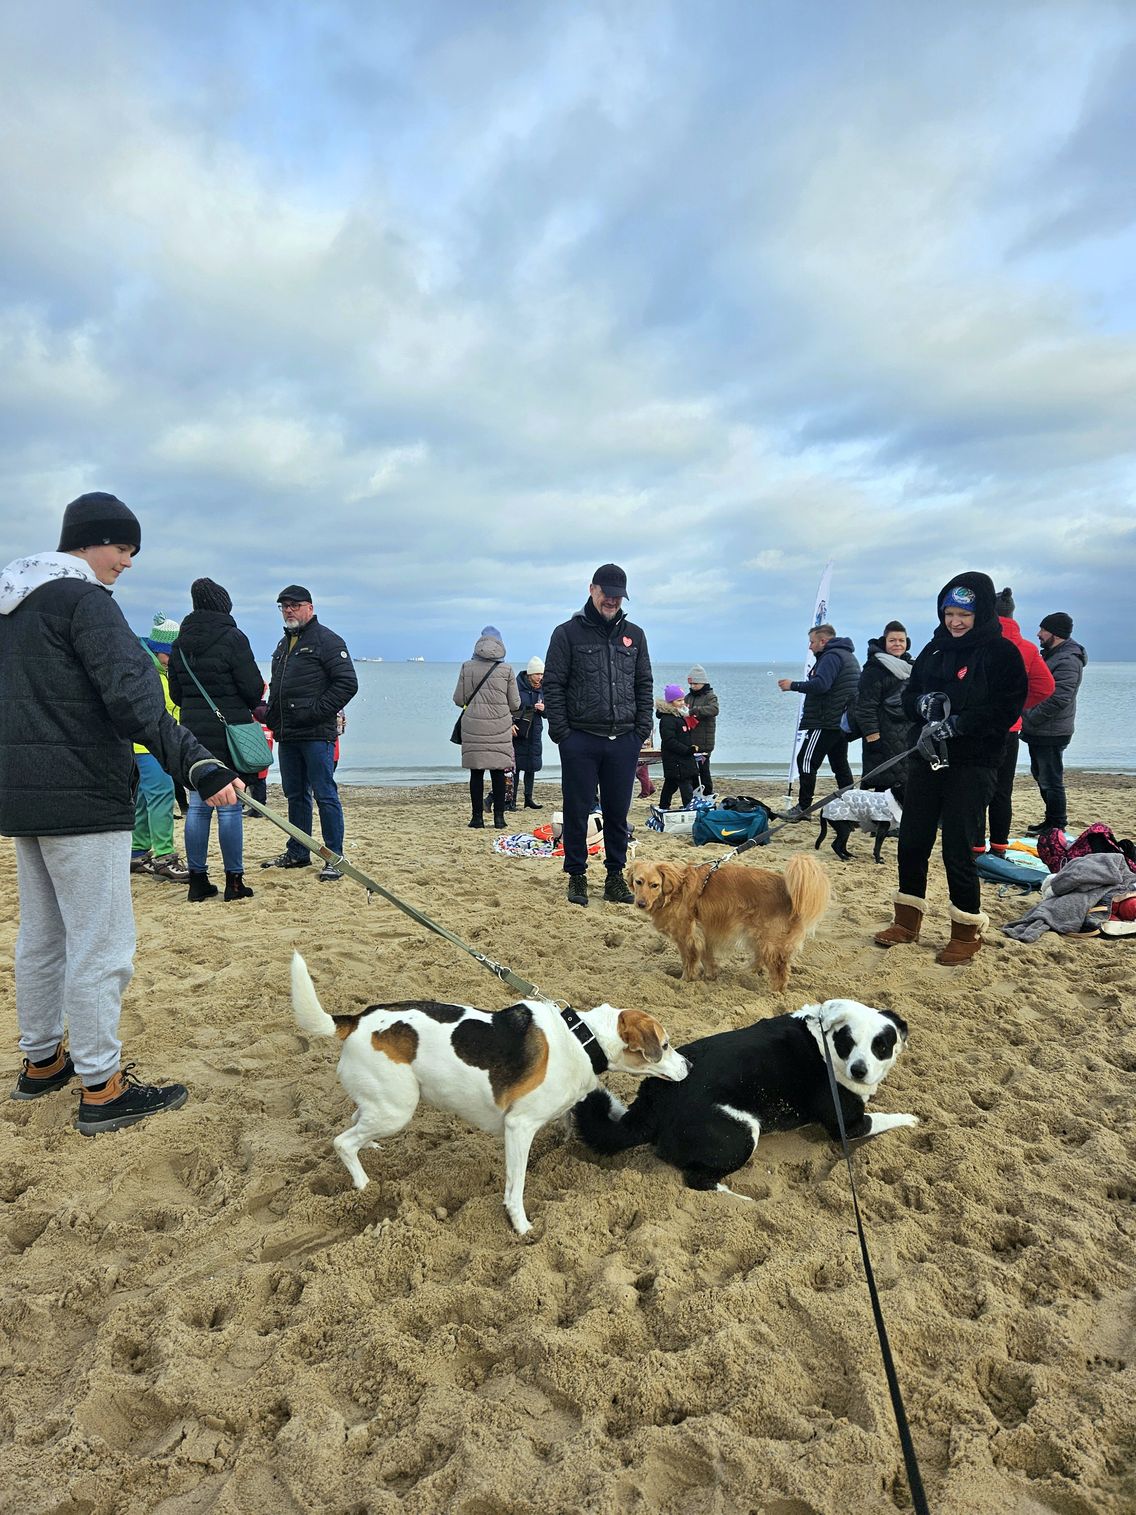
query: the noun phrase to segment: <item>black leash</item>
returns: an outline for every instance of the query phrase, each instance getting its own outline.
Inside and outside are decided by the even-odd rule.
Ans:
[[[851,1153],[844,1123],[837,1083],[826,1032],[818,1019],[817,1026],[823,1046],[830,1089],[849,1178],[859,1243],[894,1416],[900,1440],[915,1515],[930,1515],[925,1493],[886,1330],[864,1232],[851,1160]]]
[[[358,883],[371,895],[379,895],[428,930],[444,939],[472,957],[482,966],[525,999],[536,999],[555,1006],[573,1035],[583,1047],[596,1074],[604,1072],[608,1066],[607,1057],[588,1026],[571,1006],[548,995],[509,968],[468,945],[453,933],[372,880],[359,869],[250,795],[246,789],[240,792],[240,800],[271,821],[309,850]]]

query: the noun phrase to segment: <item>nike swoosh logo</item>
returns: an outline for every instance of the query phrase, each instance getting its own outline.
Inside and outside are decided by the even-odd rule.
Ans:
[[[735,834],[740,834],[746,828],[734,828],[732,829],[723,829],[721,833],[723,837]]]

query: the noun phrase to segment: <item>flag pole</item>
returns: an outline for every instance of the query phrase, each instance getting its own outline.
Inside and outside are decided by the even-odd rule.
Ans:
[[[829,599],[833,560],[827,560],[824,566],[818,587],[812,623],[814,628],[829,621]],[[789,800],[792,796],[794,782],[797,776],[796,761],[803,734],[800,729],[800,720],[804,697],[803,693],[799,698],[791,752],[786,779],[785,799]],[[815,662],[815,658],[811,650],[804,664],[803,677],[807,678]]]

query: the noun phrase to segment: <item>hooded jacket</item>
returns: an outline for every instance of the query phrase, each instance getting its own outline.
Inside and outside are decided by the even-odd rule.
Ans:
[[[948,747],[950,765],[997,768],[1004,751],[1007,734],[1021,714],[1027,694],[1026,668],[1018,649],[1004,637],[994,606],[995,592],[992,580],[984,573],[966,572],[952,576],[936,595],[937,608],[951,586],[966,586],[975,592],[975,623],[967,633],[955,639],[946,629],[942,609],[938,609],[939,627],[917,658],[902,698],[905,712],[913,723],[906,745],[913,746],[924,723],[917,706],[921,695],[935,691],[948,697],[957,732]]]
[[[1077,694],[1087,662],[1087,655],[1082,645],[1069,637],[1053,648],[1042,650],[1041,655],[1054,680],[1055,688],[1051,695],[1026,711],[1022,721],[1022,733],[1027,742],[1067,742],[1074,733]]]
[[[546,656],[544,685],[547,724],[551,739],[558,744],[572,729],[612,738],[633,731],[642,743],[650,735],[653,718],[653,688],[651,664],[645,634],[621,612],[606,623],[589,601],[567,621],[554,629]]]
[[[296,633],[286,631],[272,655],[270,688],[265,722],[279,741],[321,741],[334,743],[338,735],[336,717],[358,691],[358,678],[344,640],[313,617]]]
[[[1010,617],[999,617],[1003,636],[1017,647],[1022,657],[1027,675],[1027,695],[1024,710],[1028,711],[1053,694],[1055,687],[1054,678],[1037,646],[1023,637],[1018,623]],[[1021,732],[1024,716],[1011,727],[1011,734]]]
[[[461,723],[463,768],[471,770],[508,770],[514,767],[513,723],[522,705],[511,666],[504,662],[505,650],[503,643],[496,637],[482,635],[475,644],[472,658],[463,663],[453,697],[455,705],[464,707]]]
[[[669,783],[696,779],[698,771],[694,755],[696,734],[687,730],[684,717],[673,712],[664,699],[658,699],[655,704],[658,715],[659,737],[664,779]]]
[[[913,663],[909,651],[897,656],[886,651],[884,638],[869,639],[866,660],[859,679],[854,713],[857,727],[863,737],[878,735],[879,740],[864,745],[863,767],[866,772],[904,751],[908,745],[909,720],[903,709],[902,694],[911,674]],[[893,787],[903,779],[902,764],[880,775],[878,781],[883,788]]]
[[[170,655],[168,670],[170,693],[181,709],[181,722],[216,756],[229,760],[225,730],[188,670],[190,666],[208,695],[229,723],[246,724],[256,720],[251,708],[260,702],[264,681],[245,634],[238,629],[231,614],[208,610],[195,610],[184,619]]]
[[[162,685],[151,657],[128,626],[108,587],[102,585],[83,559],[67,553],[45,552],[12,562],[0,575],[0,832],[10,836],[73,835],[133,830],[137,771],[132,748],[136,741],[147,748],[166,772],[207,798],[231,782],[233,774],[168,714]]]
[[[806,679],[792,682],[790,688],[805,695],[799,730],[841,730],[841,717],[857,691],[860,669],[852,641],[848,637],[837,636],[829,639],[817,657]]]
[[[707,683],[697,692],[690,690],[686,697],[687,707],[691,714],[697,717],[699,724],[693,736],[695,750],[708,754],[713,753],[716,737],[716,720],[720,712],[718,696],[711,685]]]

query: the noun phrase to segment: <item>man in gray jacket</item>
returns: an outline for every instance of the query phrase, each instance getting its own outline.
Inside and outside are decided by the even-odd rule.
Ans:
[[[1053,677],[1055,686],[1053,694],[1024,712],[1022,718],[1022,736],[1029,750],[1032,774],[1045,804],[1045,815],[1042,822],[1027,828],[1032,836],[1053,828],[1064,829],[1068,820],[1063,768],[1063,754],[1074,733],[1077,694],[1088,659],[1084,648],[1072,638],[1073,621],[1067,613],[1055,612],[1041,619],[1038,638],[1046,665]]]
[[[173,778],[193,787],[214,807],[237,803],[234,775],[170,717],[156,669],[109,593],[140,548],[140,526],[134,514],[113,495],[91,492],[73,501],[65,510],[59,548],[14,561],[0,575],[0,831],[15,841],[20,911],[15,960],[16,1007],[24,1062],[11,1098],[33,1100],[66,1086],[77,1073],[82,1083],[77,1128],[90,1135],[134,1124],[157,1111],[181,1107],[189,1095],[181,1084],[145,1085],[120,1065],[118,1026],[122,995],[132,977],[135,934],[130,885],[130,856],[137,776],[132,747],[141,742]],[[70,1033],[70,1051],[64,1047],[64,1019]]]

